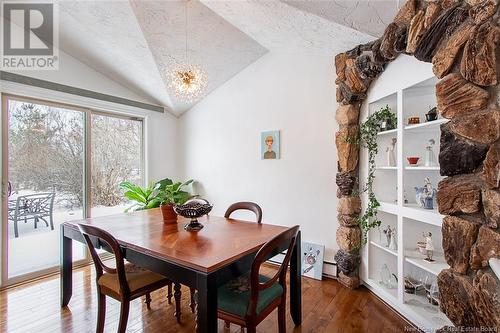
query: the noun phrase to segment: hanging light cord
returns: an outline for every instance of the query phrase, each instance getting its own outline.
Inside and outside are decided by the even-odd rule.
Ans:
[[[187,11],[188,1],[190,0],[186,0],[185,4],[185,62],[187,63],[188,58],[187,53],[188,55],[188,18]]]

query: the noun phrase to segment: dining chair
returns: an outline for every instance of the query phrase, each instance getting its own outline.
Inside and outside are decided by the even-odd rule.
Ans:
[[[257,204],[252,202],[237,202],[232,204],[231,204],[226,211],[226,212],[224,216],[225,218],[229,218],[232,213],[238,210],[248,210],[253,212],[256,216],[257,223],[261,224],[262,218],[262,211],[261,207]]]
[[[271,313],[274,309],[278,308],[278,333],[286,333],[286,278],[287,270],[296,241],[299,229],[299,225],[292,228],[278,235],[263,245],[256,255],[252,264],[250,271],[218,288],[218,317],[224,321],[233,323],[247,328],[247,333],[255,333],[257,325]],[[270,278],[259,274],[262,263],[274,256],[281,253],[280,249],[286,246],[287,250],[285,257],[274,276]]]
[[[146,296],[145,302],[149,310],[151,300],[150,293],[165,286],[169,286],[169,304],[171,297],[171,290],[172,282],[163,276],[147,270],[133,264],[125,262],[120,246],[116,239],[109,233],[99,228],[89,225],[83,224],[79,224],[79,230],[83,235],[92,257],[96,271],[96,281],[98,296],[98,312],[96,333],[103,333],[104,327],[106,307],[106,296],[111,297],[121,302],[121,306],[118,333],[124,333],[126,329],[130,305],[130,301],[142,296]],[[97,253],[91,238],[98,239],[100,243],[110,248],[115,258],[115,269],[105,265]],[[180,306],[180,304],[176,301],[176,306]]]

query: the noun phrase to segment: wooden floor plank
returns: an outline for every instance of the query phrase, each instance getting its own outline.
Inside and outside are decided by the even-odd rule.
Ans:
[[[52,276],[29,283],[0,291],[0,332],[17,333],[35,332],[40,333],[90,333],[95,332],[97,303],[93,268],[89,266],[75,270],[73,297],[68,307],[64,309],[59,308],[59,276]],[[303,278],[303,323],[301,327],[295,327],[287,310],[287,332],[303,333],[402,332],[407,323],[365,288],[352,291],[344,288],[333,280],[316,281],[312,279]],[[165,288],[152,294],[151,310],[147,309],[143,299],[132,301],[127,332],[170,333],[181,333],[194,332],[195,317],[189,306],[189,289],[182,288],[182,322],[178,324],[174,316],[174,305],[168,305]],[[116,332],[119,315],[119,303],[107,297],[106,320],[105,332]],[[277,314],[275,310],[258,327],[258,332],[263,333],[277,332]],[[230,330],[225,329],[223,323],[219,320],[219,332],[234,333],[240,332],[240,328],[232,324]],[[274,271],[275,267],[265,266],[261,272],[271,275]]]

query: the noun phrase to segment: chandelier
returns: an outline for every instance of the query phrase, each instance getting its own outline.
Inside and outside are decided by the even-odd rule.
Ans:
[[[188,0],[185,0],[185,59],[184,63],[178,63],[172,66],[172,67],[168,74],[168,84],[178,98],[186,102],[192,102],[199,98],[204,93],[207,86],[208,80],[206,72],[199,66],[188,62],[188,21],[187,10]]]
[[[200,67],[193,64],[185,63],[176,65],[174,67],[169,74],[169,85],[177,97],[187,102],[192,102],[202,95],[207,85],[207,76],[204,70]]]

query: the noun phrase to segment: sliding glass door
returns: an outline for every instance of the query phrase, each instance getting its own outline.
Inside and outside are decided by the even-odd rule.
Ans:
[[[2,250],[2,282],[6,284],[45,273],[59,266],[59,236],[61,223],[93,216],[100,216],[123,212],[127,204],[118,185],[121,181],[128,180],[143,184],[143,173],[142,120],[97,112],[86,109],[9,96],[4,99],[3,134],[3,175],[4,193],[3,197]],[[85,247],[75,242],[73,258],[78,261],[87,258]]]
[[[143,174],[142,131],[142,120],[126,117],[128,118],[92,113],[91,124],[91,194],[92,207],[91,212],[92,217],[121,213],[130,205],[123,197],[123,193],[119,188],[119,184],[123,181],[130,181],[136,184],[143,184],[144,180]]]

